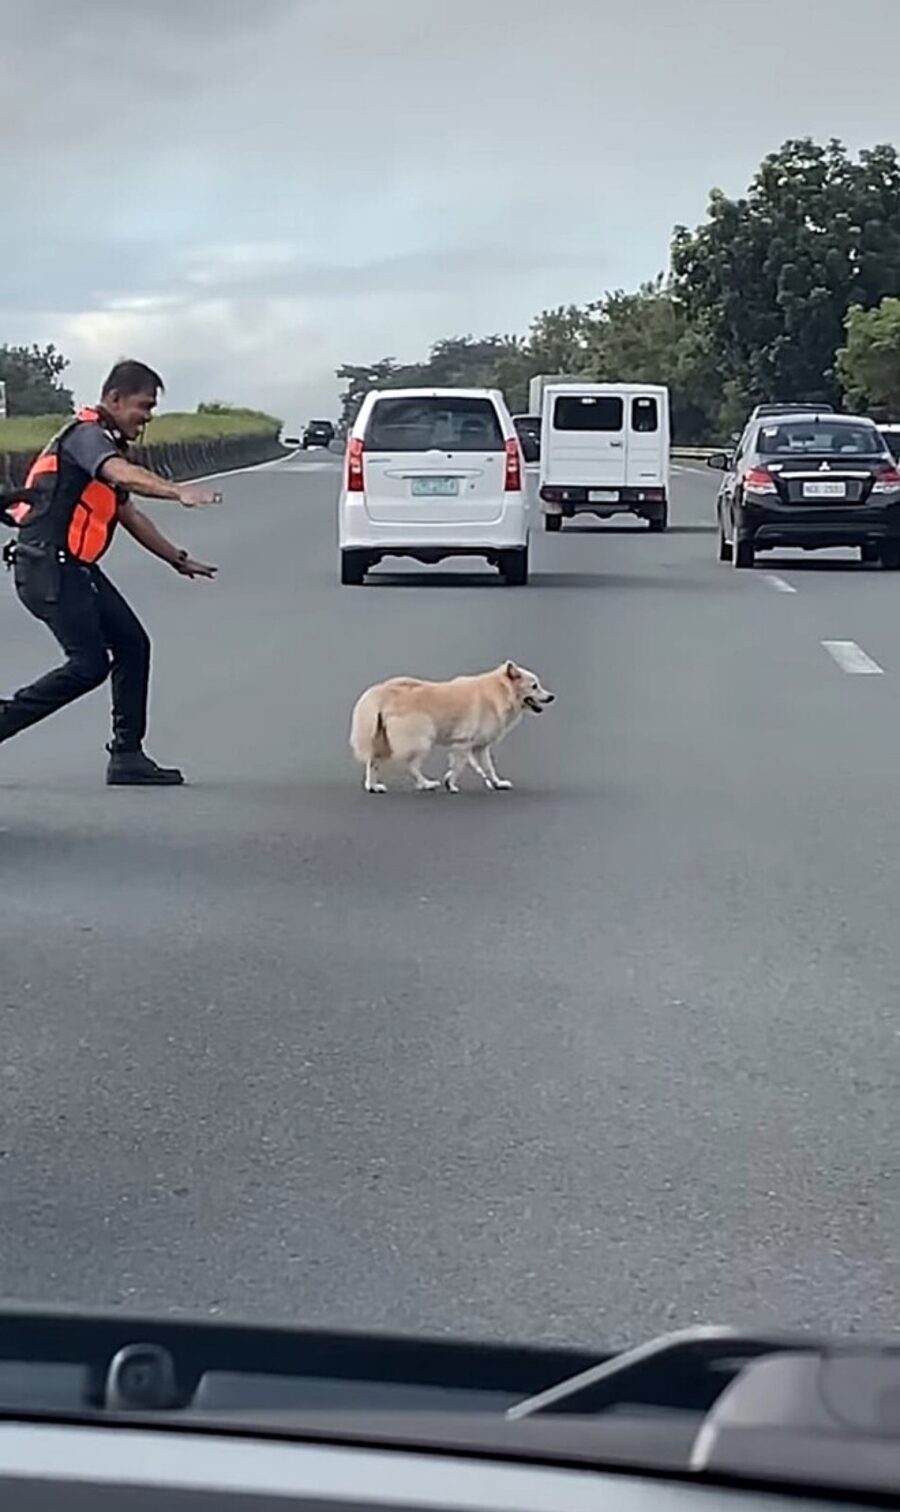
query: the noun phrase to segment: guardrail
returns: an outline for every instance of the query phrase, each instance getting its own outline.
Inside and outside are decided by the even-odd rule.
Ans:
[[[690,460],[704,460],[728,448],[724,447],[683,447],[677,446],[671,448],[671,455],[673,459]]]

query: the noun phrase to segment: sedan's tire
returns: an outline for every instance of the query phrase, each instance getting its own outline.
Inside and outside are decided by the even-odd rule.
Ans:
[[[735,531],[732,547],[732,566],[737,569],[747,569],[754,567],[755,555],[752,539],[740,538]]]
[[[363,584],[370,562],[366,552],[359,550],[341,550],[340,557],[340,581],[343,586],[357,586]]]
[[[861,561],[865,564],[878,564],[881,560],[881,554],[880,547],[875,543],[866,543],[859,548]]]
[[[718,560],[722,563],[730,563],[732,559],[732,545],[726,538],[721,511],[718,516]]]
[[[883,570],[896,571],[900,568],[900,542],[890,541],[882,544],[879,551],[881,565]]]
[[[558,514],[544,514],[544,528],[546,532],[559,532],[562,527],[562,516]]]
[[[528,551],[527,547],[504,551],[500,553],[499,564],[499,570],[507,586],[523,586],[527,584],[529,570]]]

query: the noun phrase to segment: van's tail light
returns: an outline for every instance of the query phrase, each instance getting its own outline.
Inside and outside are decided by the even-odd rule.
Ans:
[[[519,442],[515,439],[507,439],[506,446],[505,491],[519,492],[522,488],[521,457]]]
[[[347,457],[346,488],[348,492],[364,492],[364,472],[363,465],[364,443],[361,437],[351,437],[347,445]]]
[[[872,494],[883,494],[900,492],[900,472],[895,466],[887,465],[879,469],[871,490]]]
[[[750,467],[744,475],[743,483],[745,489],[756,494],[773,495],[777,494],[777,485],[771,474],[765,468]]]

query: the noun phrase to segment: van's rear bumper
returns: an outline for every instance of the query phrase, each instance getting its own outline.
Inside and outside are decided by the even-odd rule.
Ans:
[[[667,510],[667,490],[663,487],[630,488],[626,487],[604,490],[593,487],[544,485],[540,490],[540,504],[544,513],[561,515],[569,519],[579,513],[590,513],[605,519],[620,513],[630,513],[647,520],[665,517]],[[615,493],[617,497],[608,501],[590,497],[598,492]]]
[[[495,520],[480,522],[423,522],[412,517],[400,522],[372,521],[363,504],[344,493],[340,508],[339,542],[341,549],[365,550],[376,555],[402,555],[426,553],[435,561],[452,554],[471,555],[521,547],[527,543],[529,529],[528,510],[523,495],[512,495]]]

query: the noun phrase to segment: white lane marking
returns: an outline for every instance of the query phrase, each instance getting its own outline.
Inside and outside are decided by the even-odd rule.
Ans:
[[[876,662],[853,640],[824,640],[820,643],[844,673],[867,675],[883,674],[884,669]]]
[[[769,584],[775,590],[782,593],[793,594],[798,591],[795,586],[777,574],[765,574],[763,580]]]

